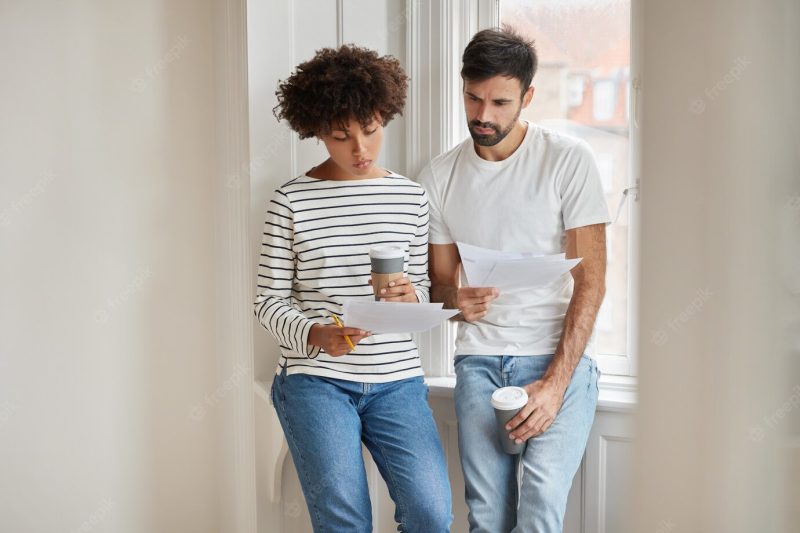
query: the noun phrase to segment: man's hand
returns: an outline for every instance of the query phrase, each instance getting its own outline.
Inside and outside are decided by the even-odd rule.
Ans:
[[[344,336],[349,336],[352,343],[356,345],[366,337],[370,336],[372,333],[357,328],[341,327],[333,325],[314,324],[309,331],[308,340],[309,344],[321,347],[327,354],[336,357],[344,355],[352,351]]]
[[[563,402],[565,390],[548,379],[542,379],[524,386],[529,397],[528,402],[515,417],[510,420],[505,428],[512,430],[509,436],[514,439],[517,444],[544,433],[554,421],[560,409]]]
[[[429,245],[429,273],[431,281],[431,302],[443,302],[446,309],[459,309],[461,316],[465,321],[472,322],[479,320],[489,312],[491,302],[500,295],[498,288],[486,287],[481,288],[473,287],[459,287],[459,270],[461,261],[456,244]]]
[[[415,287],[407,277],[404,277],[390,282],[388,287],[382,289],[379,295],[380,301],[391,302],[410,302],[417,303],[418,299],[416,293]],[[371,278],[368,283],[371,287],[374,284]]]
[[[456,290],[456,307],[459,309],[464,320],[468,322],[472,322],[477,321],[484,317],[489,311],[491,302],[499,296],[499,289],[490,287],[486,288],[463,287]]]

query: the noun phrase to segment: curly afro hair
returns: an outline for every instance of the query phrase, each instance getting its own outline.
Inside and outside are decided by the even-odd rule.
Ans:
[[[380,115],[383,125],[387,125],[397,113],[401,114],[405,103],[408,78],[396,58],[388,55],[381,57],[374,51],[353,45],[343,45],[337,49],[325,48],[318,50],[311,60],[301,63],[290,77],[280,83],[276,95],[279,103],[272,111],[278,120],[285,119],[301,139],[328,134],[336,127],[342,127],[353,116],[364,128],[374,121],[376,112]]]

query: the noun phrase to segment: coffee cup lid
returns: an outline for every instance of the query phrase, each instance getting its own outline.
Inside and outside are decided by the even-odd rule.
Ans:
[[[518,387],[504,387],[494,391],[491,398],[492,406],[496,409],[505,410],[516,409],[520,408],[526,404],[528,400],[528,395],[524,388]]]
[[[372,246],[369,251],[369,255],[371,258],[382,259],[391,259],[405,256],[405,250],[401,247],[389,245]]]

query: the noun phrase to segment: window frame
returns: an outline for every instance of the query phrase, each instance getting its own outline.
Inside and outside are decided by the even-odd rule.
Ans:
[[[406,120],[407,174],[415,178],[424,165],[434,157],[448,150],[468,136],[464,115],[460,74],[461,53],[474,33],[482,29],[500,26],[500,0],[442,0],[436,3],[407,0],[407,32],[406,49],[407,71],[410,77]],[[619,201],[624,201],[629,222],[628,241],[627,355],[594,354],[601,372],[619,386],[634,383],[637,372],[638,347],[640,340],[638,319],[640,266],[639,261],[641,158],[641,139],[640,118],[641,100],[642,0],[631,0],[631,56],[629,94],[626,101],[629,123],[629,181],[626,192]],[[429,377],[452,377],[456,327],[455,323],[449,322],[430,331],[414,335],[423,356],[423,368]],[[612,217],[617,214],[617,205],[610,205]]]

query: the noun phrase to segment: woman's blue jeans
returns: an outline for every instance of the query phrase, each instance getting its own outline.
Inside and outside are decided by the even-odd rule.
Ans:
[[[297,470],[315,532],[372,532],[371,508],[361,442],[370,452],[387,486],[396,507],[395,516],[400,531],[418,533],[448,532],[452,521],[450,488],[444,454],[432,414],[427,402],[428,388],[421,376],[377,385],[301,374],[286,375],[285,370],[273,380],[272,398]]]

